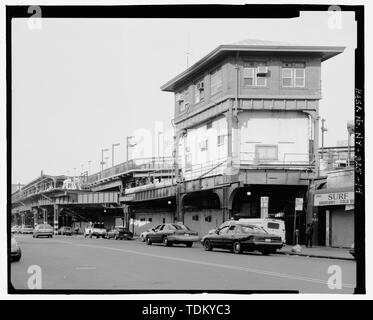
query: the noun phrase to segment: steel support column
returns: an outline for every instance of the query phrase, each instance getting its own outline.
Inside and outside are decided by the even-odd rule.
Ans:
[[[59,205],[54,204],[53,206],[54,212],[54,234],[57,235],[58,233],[59,216],[59,209],[60,211]]]

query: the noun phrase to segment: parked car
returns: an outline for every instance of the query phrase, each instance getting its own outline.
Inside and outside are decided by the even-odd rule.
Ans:
[[[32,234],[34,229],[31,225],[22,225],[22,227],[20,229],[19,233],[24,234]]]
[[[203,237],[201,241],[206,251],[210,251],[214,248],[219,248],[228,249],[237,254],[241,253],[244,251],[253,251],[257,250],[262,252],[262,254],[267,255],[271,253],[275,253],[277,249],[282,248],[283,244],[281,236],[274,235],[269,233],[262,228],[254,225],[246,224],[241,222],[237,222],[230,225],[224,226],[223,228],[219,229],[213,234],[209,234]]]
[[[38,224],[34,229],[33,233],[33,237],[35,238],[42,237],[48,237],[52,238],[53,236],[54,231],[52,226],[48,224]]]
[[[19,261],[21,259],[21,255],[22,255],[21,249],[17,241],[16,240],[15,236],[12,233],[11,238],[11,261]]]
[[[355,258],[353,259],[356,259],[355,252],[354,242],[351,246],[350,251],[349,249],[349,253]]]
[[[170,246],[173,244],[184,244],[188,247],[192,247],[193,242],[199,241],[198,233],[189,229],[189,228],[183,225],[176,224],[170,223],[165,223],[167,224],[162,224],[159,228],[155,229],[154,227],[150,233],[146,235],[146,241],[149,246],[153,243],[163,243],[164,246]]]
[[[218,227],[210,230],[209,230],[208,234],[215,234],[217,230],[223,229],[223,228],[227,226],[236,225],[238,221],[236,220],[228,220],[224,222]]]
[[[92,238],[94,236],[97,238],[102,237],[100,238],[105,238],[107,232],[104,223],[97,222],[95,223],[91,223],[85,228],[84,235],[85,238],[88,237]]]
[[[247,223],[251,225],[255,225],[262,228],[269,233],[277,235],[281,237],[284,244],[286,244],[286,236],[285,223],[283,220],[270,218],[242,218],[237,221]]]
[[[17,233],[18,233],[20,229],[20,226],[16,225],[15,225],[11,227],[11,233],[14,233],[12,234]]]
[[[157,226],[153,228],[150,228],[140,234],[140,238],[144,243],[146,240],[146,236],[150,233],[154,231],[159,229],[162,226],[160,225]]]
[[[60,235],[67,235],[71,236],[73,232],[72,228],[68,226],[63,226],[59,228],[57,232],[59,236]]]
[[[107,232],[106,237],[108,239],[114,238],[116,240],[121,239],[121,240],[125,239],[129,240],[133,238],[133,233],[131,232],[126,228],[122,226],[115,226],[115,227]]]

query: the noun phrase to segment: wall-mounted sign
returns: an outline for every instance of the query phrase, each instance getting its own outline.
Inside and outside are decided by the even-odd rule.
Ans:
[[[314,196],[314,206],[320,206],[341,205],[347,205],[354,204],[354,192],[338,192],[334,193],[330,193],[316,194]]]

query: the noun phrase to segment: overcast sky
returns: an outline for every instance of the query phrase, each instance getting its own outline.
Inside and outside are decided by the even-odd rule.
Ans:
[[[194,63],[219,45],[247,39],[257,39],[299,43],[307,45],[323,45],[346,46],[345,52],[323,63],[322,68],[322,99],[320,103],[320,116],[325,118],[328,131],[325,138],[326,145],[335,145],[336,141],[347,139],[346,121],[353,120],[354,90],[354,51],[356,43],[356,25],[353,13],[343,13],[341,29],[332,29],[328,27],[329,12],[316,13],[302,13],[299,19],[85,19],[42,19],[42,29],[28,29],[27,19],[12,19],[12,81],[13,89],[12,120],[12,183],[26,183],[39,176],[41,171],[53,175],[72,173],[76,167],[76,174],[88,169],[88,160],[92,161],[90,173],[99,171],[102,147],[110,149],[105,155],[111,164],[111,145],[116,142],[122,144],[115,149],[115,163],[123,162],[125,158],[125,141],[127,136],[142,128],[154,133],[154,140],[158,140],[159,123],[163,123],[164,130],[171,129],[174,99],[172,93],[162,92],[159,87],[184,70],[186,65],[187,40],[189,36],[190,64]],[[152,153],[157,156],[156,146]]]

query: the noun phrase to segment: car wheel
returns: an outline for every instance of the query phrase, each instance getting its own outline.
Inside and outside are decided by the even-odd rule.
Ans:
[[[188,248],[192,247],[193,243],[194,242],[188,242],[187,244],[186,242],[186,247],[188,247]]]
[[[204,249],[207,251],[212,251],[213,248],[211,244],[210,239],[209,241],[208,239],[204,241],[203,246],[204,244]]]
[[[240,242],[239,241],[235,241],[233,245],[233,252],[237,254],[243,253],[242,252],[242,247]]]
[[[151,245],[152,243],[151,239],[148,237],[146,237],[146,241],[147,245]]]
[[[170,243],[167,237],[168,236],[163,237],[163,241],[162,239],[163,245],[167,247],[172,245],[172,243]]]

